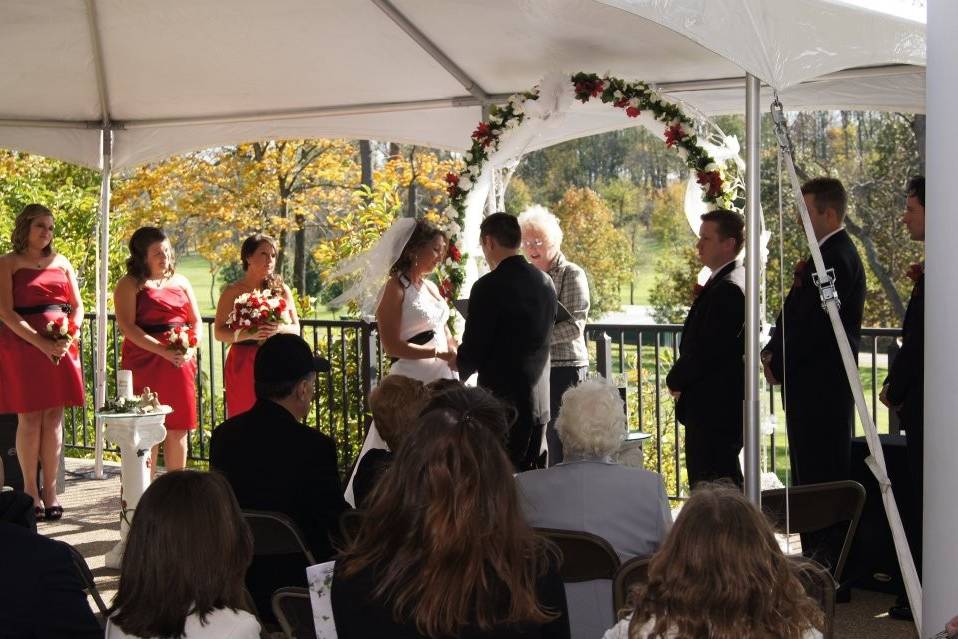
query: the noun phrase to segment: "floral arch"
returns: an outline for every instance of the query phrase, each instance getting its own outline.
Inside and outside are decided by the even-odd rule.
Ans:
[[[489,161],[505,152],[508,157],[518,157],[523,149],[504,149],[530,119],[545,120],[568,107],[562,100],[571,98],[586,103],[595,99],[623,111],[626,117],[637,118],[644,112],[662,127],[663,142],[680,156],[690,170],[690,185],[696,186],[705,209],[737,208],[743,189],[737,157],[737,142],[708,129],[709,122],[703,117],[694,120],[677,104],[666,100],[645,82],[580,72],[571,76],[561,75],[545,78],[532,90],[510,96],[504,105],[491,107],[487,118],[479,123],[472,135],[472,147],[462,155],[466,166],[458,173],[449,173],[446,178],[450,204],[442,214],[441,224],[450,240],[449,254],[441,272],[441,291],[450,300],[458,298],[465,282],[474,274],[468,273],[470,243],[478,245],[478,221],[468,219],[470,212],[481,211],[486,196],[481,186],[485,180],[487,193],[491,173]],[[645,128],[652,128],[647,119]]]

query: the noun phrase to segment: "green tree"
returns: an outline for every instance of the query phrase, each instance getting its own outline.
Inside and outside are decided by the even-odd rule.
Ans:
[[[599,195],[589,188],[569,188],[552,212],[559,218],[564,234],[562,249],[567,258],[582,267],[589,276],[591,292],[591,316],[597,318],[606,312],[621,308],[618,286],[631,275],[634,259],[630,251],[628,238],[619,230],[615,228],[612,212]]]

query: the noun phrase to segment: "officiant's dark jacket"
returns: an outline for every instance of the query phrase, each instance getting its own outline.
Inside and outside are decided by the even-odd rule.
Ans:
[[[549,420],[550,341],[557,311],[557,296],[551,279],[520,255],[505,258],[494,270],[480,278],[474,285],[470,294],[467,322],[458,354],[458,367],[463,380],[478,370],[478,384],[516,408],[518,417],[509,435],[508,447],[511,459],[518,470],[530,469],[538,452],[539,438]]]
[[[728,478],[741,482],[738,454],[742,446],[743,431],[744,363],[744,322],[745,316],[744,269],[741,263],[733,262],[723,267],[706,284],[693,302],[683,326],[679,356],[666,378],[669,389],[682,392],[676,405],[676,417],[686,428],[686,456],[690,484],[700,481]]]
[[[796,276],[766,350],[772,353],[771,368],[777,380],[783,380],[793,482],[797,485],[847,479],[849,475],[850,451],[854,420],[854,403],[830,320],[822,307],[818,289],[811,280],[815,265],[806,257],[804,269]],[[865,294],[865,275],[861,260],[851,238],[845,230],[840,230],[822,243],[821,251],[825,267],[834,269],[840,305],[840,316],[854,356],[858,354]]]

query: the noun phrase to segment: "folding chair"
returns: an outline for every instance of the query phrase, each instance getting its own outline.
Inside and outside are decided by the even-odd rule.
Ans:
[[[286,638],[291,639],[316,639],[315,629],[308,589],[299,587],[284,587],[277,590],[272,597],[272,609]]]
[[[246,585],[253,598],[258,615],[267,625],[274,622],[271,600],[272,594],[278,589],[288,586],[306,586],[306,567],[317,563],[303,540],[303,536],[295,523],[285,514],[268,511],[243,510],[242,514],[253,536],[253,560],[246,576]]]
[[[562,554],[562,561],[559,572],[564,583],[573,583],[597,580],[612,580],[620,564],[618,556],[606,540],[596,535],[587,532],[540,528],[534,528],[536,532],[549,540],[559,548]]]
[[[102,598],[97,589],[93,575],[85,559],[82,555],[76,548],[69,544],[61,541],[61,543],[69,549],[73,562],[79,574],[83,587],[84,592],[93,599],[102,618],[102,624],[108,617],[108,608]]]
[[[830,575],[840,584],[845,563],[860,519],[866,496],[864,487],[856,481],[842,480],[766,491],[762,493],[761,500],[762,506],[774,528],[780,533],[786,532],[786,521],[789,533],[809,533],[824,530],[834,525],[847,522],[848,526],[839,555]],[[786,489],[789,515],[786,520]]]
[[[824,639],[832,639],[834,631],[834,623],[836,596],[836,582],[824,567],[813,560],[799,556],[793,556],[789,558],[799,567],[799,577],[809,597],[816,601],[823,612],[825,621],[822,633]]]
[[[648,567],[651,557],[635,557],[622,564],[616,572],[613,581],[613,607],[617,614],[625,608],[628,602],[628,596],[632,587],[647,580],[648,574]]]

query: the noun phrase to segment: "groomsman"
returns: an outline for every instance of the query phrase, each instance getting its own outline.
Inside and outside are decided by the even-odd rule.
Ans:
[[[809,257],[795,265],[793,283],[778,317],[770,341],[762,354],[766,377],[771,384],[784,383],[787,431],[790,453],[792,484],[799,485],[847,479],[850,474],[850,451],[854,422],[854,402],[831,323],[822,305],[819,290],[812,280],[814,265]],[[835,178],[819,177],[804,183],[802,192],[826,269],[833,269],[840,306],[840,316],[854,356],[858,354],[865,293],[865,275],[861,260],[851,238],[844,228],[847,194],[841,182]]]
[[[699,260],[713,272],[704,286],[696,285],[694,300],[683,327],[679,356],[666,379],[671,394],[676,398],[676,417],[685,427],[685,458],[690,488],[699,482],[727,478],[742,486],[743,477],[738,457],[743,445],[744,351],[743,331],[744,317],[744,267],[736,260],[744,241],[744,221],[741,215],[727,210],[716,210],[703,215],[697,247]]]
[[[896,411],[907,436],[906,454],[913,512],[908,519],[907,531],[913,556],[920,576],[921,572],[922,510],[923,492],[923,371],[924,321],[924,262],[911,265],[907,274],[914,283],[904,319],[902,334],[902,346],[894,360],[879,399],[887,406]],[[925,234],[924,177],[918,176],[908,181],[906,205],[902,220],[912,240],[924,242]],[[910,620],[913,616],[905,598],[900,598],[899,604],[890,610],[890,616]]]

